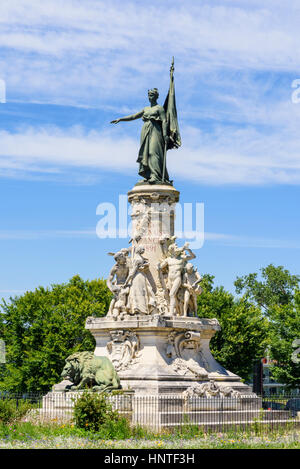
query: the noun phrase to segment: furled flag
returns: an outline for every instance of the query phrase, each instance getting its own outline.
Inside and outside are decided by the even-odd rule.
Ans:
[[[163,107],[164,107],[166,115],[167,123],[167,135],[169,136],[169,140],[167,148],[168,149],[178,148],[181,144],[181,138],[178,125],[176,103],[175,94],[174,79],[173,75],[174,71],[174,57],[173,57],[171,66],[170,71],[170,82],[169,91],[167,96]]]

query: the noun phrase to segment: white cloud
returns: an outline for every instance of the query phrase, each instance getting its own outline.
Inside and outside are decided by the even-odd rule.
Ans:
[[[191,127],[182,128],[183,141],[187,141],[182,148],[168,152],[168,166],[171,177],[177,180],[181,178],[208,184],[242,184],[246,185],[261,184],[300,184],[300,141],[290,129],[277,135],[266,135],[252,128],[239,129],[227,127],[225,134],[223,127],[216,128],[213,132],[205,133]],[[138,140],[124,135],[115,126],[105,132],[90,131],[86,133],[78,127],[62,130],[55,127],[39,128],[31,128],[23,129],[15,133],[0,131],[0,173],[10,171],[14,174],[19,172],[29,174],[40,173],[64,175],[65,180],[68,180],[68,172],[71,167],[75,172],[80,168],[85,170],[84,179],[96,169],[100,173],[104,171],[113,171],[120,174],[137,173],[137,164]]]
[[[211,77],[215,70],[224,72],[252,70],[297,71],[300,57],[298,15],[299,9],[296,2],[289,2],[289,9],[277,1],[248,2],[166,1],[153,0],[151,4],[137,0],[113,0],[109,2],[102,0],[42,0],[2,0],[0,31],[0,49],[2,46],[2,63],[0,67],[0,75],[7,80],[9,93],[14,97],[22,95],[29,99],[80,104],[105,103],[110,99],[126,97],[131,100],[136,93],[160,83],[162,87],[167,87],[168,75],[167,70],[171,56],[176,55],[178,79],[190,87],[206,75]]]
[[[279,65],[296,58],[297,52],[296,46],[299,33],[297,19],[292,17],[291,10],[298,11],[295,3],[289,11],[278,3],[275,7],[270,2],[258,4],[249,9],[246,1],[238,5],[228,1],[226,5],[187,1],[184,5],[180,0],[160,2],[154,0],[151,5],[138,1],[119,0],[108,3],[100,0],[94,1],[46,0],[42,2],[29,0],[8,0],[2,10],[2,26],[5,33],[1,37],[2,44],[9,47],[31,50],[38,53],[59,54],[72,51],[76,52],[123,49],[132,52],[143,47],[145,55],[154,61],[157,50],[172,48],[180,53],[185,52],[200,51],[208,57],[214,52],[219,60],[225,63],[231,58],[224,57],[224,52],[236,52],[249,55],[238,58],[250,66],[261,57],[265,63],[271,57],[273,65],[275,57]]]
[[[158,86],[164,94],[168,86],[168,69],[171,56],[176,55],[176,88],[180,90],[178,94],[179,116],[182,126],[183,148],[169,153],[169,168],[172,176],[212,184],[298,184],[300,179],[298,124],[300,116],[300,107],[291,103],[291,82],[276,83],[277,72],[298,74],[300,33],[298,22],[299,4],[295,1],[289,2],[289,10],[279,0],[247,1],[152,1],[151,5],[143,1],[115,0],[108,2],[100,0],[43,0],[7,0],[2,2],[0,25],[0,45],[2,56],[0,75],[7,82],[7,100],[54,103],[90,107],[101,107],[112,112],[112,116],[129,113],[143,106],[145,90],[151,86]],[[61,130],[55,127],[24,129],[12,132],[4,131],[0,132],[0,175],[11,177],[28,177],[30,173],[40,177],[63,177],[66,168],[84,168],[91,173],[80,176],[86,183],[95,181],[92,175],[93,169],[118,171],[122,173],[136,171],[136,159],[138,140],[115,130],[82,132],[79,128]],[[204,121],[212,126],[208,129],[201,126]],[[258,79],[257,72],[269,72]]]
[[[0,293],[3,294],[3,293],[8,294],[22,293],[26,291],[27,290],[0,290]]]
[[[16,241],[18,240],[27,241],[41,239],[47,239],[51,238],[55,239],[60,238],[77,238],[96,237],[96,227],[95,229],[77,230],[21,230],[0,230],[0,240],[12,240]]]
[[[300,244],[298,240],[279,239],[273,238],[267,238],[256,236],[239,235],[220,233],[205,232],[204,237],[204,247],[207,243],[211,243],[226,246],[271,249],[300,249]],[[84,229],[62,230],[53,229],[43,230],[0,230],[0,240],[3,241],[7,240],[20,241],[45,240],[50,239],[63,239],[86,238],[97,238],[96,228]],[[190,232],[188,240],[191,240],[197,237],[197,233]],[[179,237],[180,241],[183,238]]]

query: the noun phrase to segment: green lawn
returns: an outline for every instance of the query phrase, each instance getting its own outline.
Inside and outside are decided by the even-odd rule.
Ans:
[[[32,423],[26,422],[16,424],[0,425],[0,449],[6,449],[18,448],[55,449],[141,449],[145,448],[158,449],[242,449],[252,448],[256,449],[260,448],[271,449],[300,449],[300,433],[299,429],[277,431],[266,434],[256,434],[252,431],[236,433],[220,433],[204,434],[195,428],[186,429],[183,433],[172,433],[158,434],[141,431],[129,438],[112,439],[103,437],[100,432],[95,433],[79,429],[71,425],[36,425]]]

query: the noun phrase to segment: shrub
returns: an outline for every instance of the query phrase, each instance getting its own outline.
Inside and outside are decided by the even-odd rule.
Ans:
[[[8,399],[0,399],[0,422],[6,424],[14,422],[20,420],[33,406],[28,402],[24,400],[20,400],[12,399],[6,398]]]
[[[77,427],[97,432],[102,426],[111,425],[119,421],[119,416],[117,411],[113,411],[106,394],[93,393],[86,391],[79,398],[75,399],[74,410],[74,419]]]

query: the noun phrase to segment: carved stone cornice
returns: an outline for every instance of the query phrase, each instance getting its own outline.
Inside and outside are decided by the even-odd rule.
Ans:
[[[136,186],[128,192],[128,200],[131,204],[142,200],[146,204],[159,203],[163,203],[167,202],[169,204],[177,203],[179,200],[179,193],[174,187],[165,185],[140,185]]]

